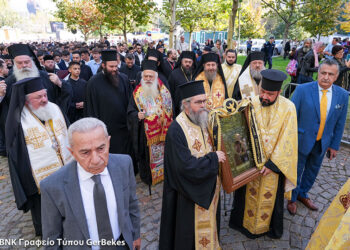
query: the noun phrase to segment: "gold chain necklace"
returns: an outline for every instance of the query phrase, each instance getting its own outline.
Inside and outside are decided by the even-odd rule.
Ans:
[[[188,83],[189,82],[192,78],[192,72],[191,75],[190,80],[187,78],[187,76],[184,71],[181,65],[181,69]]]

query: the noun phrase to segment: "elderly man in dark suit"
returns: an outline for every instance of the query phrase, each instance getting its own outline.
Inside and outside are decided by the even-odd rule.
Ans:
[[[92,245],[92,249],[140,249],[141,242],[140,237],[140,218],[138,201],[136,195],[136,185],[131,158],[127,155],[109,154],[109,138],[105,124],[96,118],[84,118],[72,124],[68,131],[68,135],[70,147],[69,149],[76,161],[63,167],[40,183],[42,198],[42,208],[43,240],[55,240],[55,245],[46,248],[70,248],[69,242],[74,240],[80,244],[74,249],[86,249]]]
[[[288,203],[287,208],[290,213],[294,215],[297,209],[296,200],[300,201],[307,207],[312,210],[318,210],[318,207],[309,199],[307,194],[313,185],[318,173],[325,154],[327,151],[327,157],[331,160],[336,157],[340,144],[345,124],[348,106],[348,101],[349,97],[348,92],[340,87],[333,84],[339,75],[339,67],[337,62],[332,59],[326,59],[320,66],[318,70],[318,80],[298,86],[293,94],[292,99],[296,107],[298,123],[298,156],[297,179],[297,187],[293,191],[292,198]]]

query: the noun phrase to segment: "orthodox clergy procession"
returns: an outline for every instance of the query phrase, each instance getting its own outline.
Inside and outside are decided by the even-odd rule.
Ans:
[[[304,1],[217,0],[199,1],[165,1],[155,0],[126,2],[113,0],[3,0],[0,5],[2,9],[0,32],[0,209],[0,249],[75,249],[186,250],[333,249],[350,249],[350,121],[349,111],[350,79],[350,2],[346,0]]]

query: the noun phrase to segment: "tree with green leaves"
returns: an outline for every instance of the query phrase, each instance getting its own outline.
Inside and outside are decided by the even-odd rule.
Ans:
[[[146,25],[149,21],[154,10],[155,10],[156,4],[151,0],[95,0],[100,11],[106,15],[104,20],[107,26],[112,30],[119,30],[123,33],[125,42],[127,42],[127,33],[135,31],[139,26]]]
[[[9,27],[15,27],[16,23],[19,21],[19,17],[17,13],[11,9],[8,5],[8,1],[6,0],[0,0],[1,11],[0,20],[0,27],[8,26]]]
[[[228,28],[229,11],[232,3],[232,0],[208,0],[201,5],[206,7],[205,13],[206,12],[204,19],[201,26],[205,29],[214,31],[214,35],[213,40],[215,40],[215,33],[216,31],[220,31],[227,30]]]
[[[72,30],[80,30],[84,37],[84,40],[87,41],[90,36],[96,31],[101,31],[101,28],[104,24],[104,15],[100,12],[96,6],[93,1],[87,0],[53,0],[56,2],[57,10],[55,16],[59,18],[62,22],[66,23],[68,28]],[[99,32],[101,37],[103,35]]]
[[[335,29],[338,24],[338,19],[341,14],[343,4],[345,4],[345,0],[306,0],[302,12],[304,17],[300,20],[300,25],[313,36],[320,38],[321,34],[322,35],[326,36],[334,33]]]
[[[262,20],[262,10],[261,6],[255,7],[254,7],[252,2],[246,2],[248,3],[243,3],[241,7],[240,8],[241,22],[240,29],[241,37],[247,38],[251,37],[252,38],[261,38],[265,36],[265,30],[264,26],[265,24]]]
[[[200,0],[163,0],[163,6],[162,13],[169,28],[169,48],[173,48],[175,46],[174,41],[174,33],[176,25],[180,25],[186,31],[190,33],[190,38],[191,40],[191,35],[197,28],[202,28],[200,24],[206,17],[203,15],[207,15],[206,10],[203,6],[203,2]]]
[[[284,45],[286,40],[287,39],[289,38],[289,33],[291,28],[296,25],[301,17],[301,12],[304,7],[304,0],[260,0],[262,1],[262,5],[263,7],[268,9],[270,15],[277,14],[278,17],[285,23],[285,27],[283,37]]]
[[[203,2],[196,0],[179,0],[178,3],[177,7],[176,16],[177,20],[180,22],[181,26],[185,31],[189,32],[190,38],[189,44],[191,44],[192,33],[197,30],[201,28],[201,23],[205,20],[207,20],[205,15],[208,15],[207,10],[206,8],[203,8]]]
[[[341,23],[340,27],[343,31],[348,32],[350,32],[350,2],[349,2],[347,3],[346,3],[343,10],[342,19],[344,19]]]

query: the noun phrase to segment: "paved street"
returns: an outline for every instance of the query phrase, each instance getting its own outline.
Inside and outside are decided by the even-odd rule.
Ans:
[[[285,209],[284,228],[284,233],[282,238],[278,240],[272,240],[267,237],[263,237],[255,240],[248,239],[240,233],[228,228],[229,212],[227,216],[222,210],[221,225],[221,233],[220,238],[223,249],[269,249],[273,248],[282,249],[304,249],[313,231],[316,227],[321,217],[340,188],[350,176],[350,148],[342,147],[336,159],[332,161],[325,159],[315,184],[310,193],[311,199],[315,200],[320,210],[315,212],[311,212],[298,202],[298,213],[293,218]],[[0,156],[0,240],[9,238],[18,239],[35,239],[30,213],[24,214],[16,209],[10,181],[7,163],[7,159]],[[162,183],[152,188],[152,195],[149,196],[148,187],[137,178],[138,184],[137,193],[140,201],[141,213],[141,226],[142,248],[152,250],[158,248],[158,244],[162,190]],[[232,203],[229,195],[224,196],[222,192],[222,203],[226,200],[226,209],[229,209]],[[17,249],[23,249],[23,247],[16,247],[2,246],[1,248],[7,249],[12,248]]]

